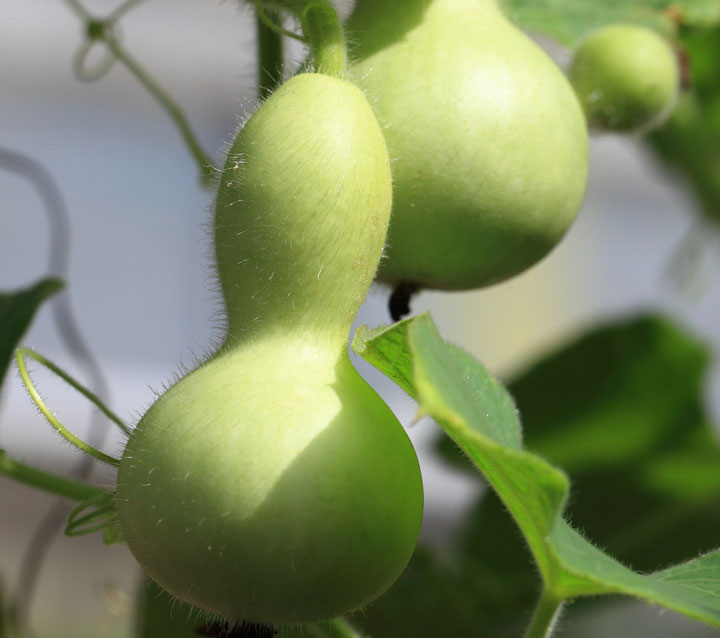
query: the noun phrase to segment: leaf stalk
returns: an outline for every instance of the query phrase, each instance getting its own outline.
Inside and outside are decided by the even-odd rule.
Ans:
[[[525,634],[525,638],[550,638],[553,634],[562,611],[565,600],[555,595],[545,587],[534,613],[529,626]]]

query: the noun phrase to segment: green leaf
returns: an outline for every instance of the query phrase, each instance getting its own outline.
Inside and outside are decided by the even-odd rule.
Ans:
[[[703,382],[710,359],[708,348],[667,320],[648,316],[599,327],[541,360],[509,385],[510,389],[524,416],[524,437],[528,448],[569,470],[576,496],[566,512],[582,530],[614,557],[645,572],[700,554],[717,545],[720,522],[720,447],[702,407]],[[524,542],[514,531],[503,506],[490,491],[483,496],[468,517],[460,545],[466,567],[481,581],[492,580],[504,595],[481,601],[486,615],[494,616],[497,623],[515,617],[518,609],[531,605],[536,593],[536,577]],[[473,469],[445,436],[438,447],[446,459],[467,469]]]
[[[527,446],[552,462],[563,466],[570,474],[578,497],[570,509],[572,520],[615,556],[644,572],[695,555],[716,545],[720,526],[720,448],[703,409],[703,385],[710,358],[708,348],[664,318],[643,317],[601,327],[532,367],[509,387],[523,413]]]
[[[494,491],[486,490],[468,515],[456,550],[462,561],[466,579],[470,581],[478,592],[477,605],[479,611],[496,631],[498,627],[507,627],[509,635],[517,635],[521,631],[517,623],[529,618],[536,601],[539,590],[538,574],[526,542],[506,508]]]
[[[12,354],[31,322],[38,308],[46,299],[62,289],[63,284],[59,279],[49,278],[40,281],[29,288],[12,293],[0,293],[0,387],[11,360]]]
[[[571,527],[562,517],[570,486],[565,474],[536,455],[508,444],[519,439],[518,413],[504,390],[478,362],[442,340],[427,314],[380,331],[358,331],[353,345],[359,354],[390,377],[404,380],[404,386],[419,403],[421,409],[434,418],[483,473],[519,526],[538,566],[547,590],[560,598],[616,593],[632,595],[660,604],[710,624],[720,626],[720,570],[715,572],[717,552],[678,567],[687,576],[684,580],[668,578],[667,572],[645,575],[634,572],[598,549]],[[702,582],[692,580],[692,573],[703,573]],[[495,421],[477,417],[486,413],[494,414]],[[477,406],[478,397],[488,405]],[[692,587],[702,590],[693,595]]]
[[[573,46],[589,32],[606,25],[620,22],[644,25],[667,34],[674,32],[677,21],[689,25],[707,25],[720,21],[720,9],[716,0],[503,0],[507,16],[522,28],[548,36],[567,46]]]
[[[593,468],[637,462],[638,458],[679,435],[677,418],[698,401],[701,384],[710,358],[707,348],[663,318],[647,316],[600,327],[534,365],[509,386],[523,411],[528,445],[544,456],[561,465],[572,474],[593,472]]]

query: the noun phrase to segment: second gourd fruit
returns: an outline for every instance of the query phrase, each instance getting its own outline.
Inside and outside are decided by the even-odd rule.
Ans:
[[[383,128],[393,165],[393,210],[385,257],[380,264],[379,279],[392,284],[405,282],[428,288],[465,289],[491,285],[523,271],[545,256],[558,242],[573,221],[583,199],[587,175],[587,132],[582,110],[565,76],[547,55],[504,17],[494,0],[359,0],[347,26],[351,48],[353,78],[367,95]]]
[[[646,130],[660,124],[673,108],[677,98],[679,87],[679,72],[676,54],[666,40],[653,30],[640,26],[620,24],[601,28],[589,35],[576,49],[569,71],[570,79],[586,112],[589,124],[595,128],[611,131],[628,132],[640,129]]]
[[[406,434],[390,410],[353,368],[346,353],[349,328],[372,280],[386,234],[391,202],[390,164],[381,131],[363,94],[348,82],[324,75],[301,74],[286,82],[256,112],[239,133],[229,153],[216,204],[214,234],[218,273],[227,312],[228,335],[216,354],[164,393],[142,418],[127,444],[118,473],[117,504],[123,534],[133,554],[151,578],[179,599],[222,616],[269,624],[318,621],[344,614],[365,605],[392,585],[409,559],[420,531],[423,495],[417,459]]]

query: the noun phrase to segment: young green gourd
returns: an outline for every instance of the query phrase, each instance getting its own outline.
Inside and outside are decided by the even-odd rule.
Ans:
[[[378,278],[391,284],[408,283],[421,287],[453,290],[486,286],[506,279],[534,265],[557,244],[576,216],[584,195],[588,168],[587,131],[581,108],[566,78],[552,60],[504,17],[495,0],[359,0],[346,28],[351,43],[352,77],[365,92],[383,128],[393,164],[394,202],[385,258],[381,263]]]
[[[386,235],[391,203],[389,158],[380,128],[363,94],[346,80],[310,73],[292,77],[262,104],[237,135],[227,158],[216,202],[214,232],[217,267],[227,314],[227,338],[214,356],[171,387],[147,410],[129,440],[118,471],[117,504],[123,534],[133,554],[149,576],[177,598],[225,617],[270,624],[318,621],[350,612],[370,602],[392,584],[409,560],[419,533],[423,500],[421,478],[414,450],[395,416],[352,367],[346,350],[350,326],[373,278]]]
[[[578,47],[574,53],[568,74],[586,113],[590,126],[598,129],[617,132],[646,131],[659,125],[665,120],[677,101],[680,82],[680,76],[677,56],[665,38],[651,29],[635,25],[618,24],[602,28],[590,34]]]

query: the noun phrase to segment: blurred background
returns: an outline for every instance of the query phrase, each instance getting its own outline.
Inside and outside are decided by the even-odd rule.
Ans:
[[[0,145],[39,160],[59,183],[72,220],[71,255],[68,291],[80,329],[110,383],[110,407],[134,423],[174,371],[210,345],[218,305],[208,267],[210,194],[198,183],[196,169],[169,118],[120,64],[98,83],[81,83],[72,75],[72,58],[83,40],[82,24],[61,0],[9,1],[0,9]],[[413,313],[429,310],[444,336],[471,352],[502,378],[509,378],[543,353],[600,321],[655,308],[671,315],[717,350],[720,343],[720,281],[712,249],[677,283],[679,247],[690,238],[707,240],[687,191],[656,164],[638,140],[605,135],[592,139],[591,176],[585,206],[562,244],[537,267],[509,282],[487,290],[465,293],[422,293],[412,302]],[[140,5],[122,20],[123,43],[181,105],[205,148],[218,160],[241,119],[256,105],[255,21],[250,9],[232,1],[156,0]],[[79,539],[58,538],[52,545],[32,607],[33,626],[39,638],[129,637],[132,603],[141,576],[125,546],[106,548],[93,536]],[[26,286],[47,274],[48,223],[38,195],[26,181],[0,169],[0,289],[7,291]],[[442,549],[451,545],[458,521],[476,496],[480,485],[441,462],[431,449],[438,430],[428,419],[408,427],[419,454],[426,487],[424,539]],[[80,456],[53,433],[29,400],[14,369],[5,380],[0,403],[0,446],[14,457],[49,470],[68,473]],[[625,601],[568,616],[564,635],[619,636],[632,624],[634,636],[711,636],[713,630],[639,603]],[[0,580],[11,591],[30,535],[54,499],[0,477]],[[35,365],[34,377],[52,409],[83,438],[93,412],[84,400]],[[89,383],[59,337],[46,305],[22,341]],[[361,361],[356,363],[405,424],[413,422],[414,404]],[[373,326],[389,323],[387,289],[373,288],[356,322]],[[716,422],[720,422],[720,373],[714,364],[703,396]],[[86,5],[100,16],[110,12],[117,3],[99,0]],[[112,486],[113,474],[98,467],[94,480]],[[110,437],[105,449],[119,452],[123,440]],[[304,53],[291,45],[288,58],[297,63]]]

